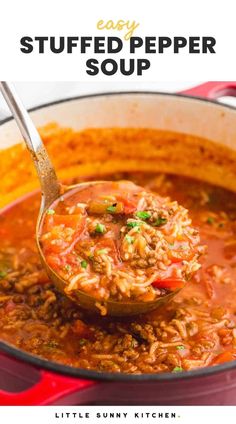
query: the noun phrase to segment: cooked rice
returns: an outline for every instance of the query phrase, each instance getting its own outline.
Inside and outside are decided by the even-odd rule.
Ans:
[[[34,221],[30,231],[16,240],[13,231],[9,237],[0,239],[0,262],[4,267],[0,281],[0,324],[1,338],[23,350],[47,359],[71,366],[101,371],[137,374],[148,373],[175,372],[200,368],[214,364],[221,354],[236,351],[236,304],[235,267],[228,265],[233,262],[222,257],[216,265],[213,252],[209,248],[202,262],[202,269],[198,270],[194,279],[188,283],[178,296],[162,310],[158,310],[142,317],[136,317],[123,320],[105,317],[93,316],[77,308],[74,304],[57,292],[43,271],[34,244],[33,235],[38,206],[38,201],[31,199],[18,207],[17,213],[21,212],[23,219],[23,229],[28,215]],[[228,211],[229,204],[236,204],[235,196],[230,193],[228,202],[221,202],[218,210],[213,204],[215,220],[213,224],[205,224],[211,210],[211,203],[199,204],[197,186],[192,182],[185,183],[185,191],[195,193],[192,204],[187,193],[186,199],[187,205],[192,212],[195,222],[200,222],[200,228],[207,243],[212,240],[212,230],[221,250],[234,234],[236,212]],[[183,179],[165,177],[158,189],[164,191],[175,188],[176,193],[183,192]],[[6,229],[9,222],[14,225],[14,212],[9,212],[1,222],[1,229]],[[223,228],[217,227],[222,218],[221,212],[223,205],[227,215],[227,222]],[[205,281],[210,280],[213,296],[209,297]],[[139,269],[136,277],[142,283],[145,269]],[[121,274],[119,280],[127,281],[127,275]],[[98,301],[97,306],[105,313],[103,304]],[[213,188],[209,186],[207,190],[212,194]],[[154,178],[148,180],[153,185]]]

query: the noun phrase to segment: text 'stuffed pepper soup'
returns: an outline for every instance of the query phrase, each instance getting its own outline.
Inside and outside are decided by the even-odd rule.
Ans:
[[[159,286],[166,280],[164,290],[170,289],[169,285],[188,279],[187,274],[192,276],[178,295],[170,302],[160,309],[145,315],[125,318],[104,317],[85,312],[57,291],[43,270],[38,255],[34,237],[36,221],[40,200],[39,194],[31,194],[0,214],[0,329],[1,339],[21,349],[50,360],[80,368],[112,372],[138,374],[146,373],[177,372],[211,366],[236,359],[236,193],[185,177],[153,172],[103,172],[98,173],[93,175],[94,180],[108,180],[119,181],[116,187],[120,188],[121,180],[128,180],[144,188],[144,199],[152,193],[154,201],[169,198],[168,205],[175,205],[176,213],[180,213],[187,228],[191,241],[181,240],[178,244],[168,239],[167,262],[160,279],[156,274],[147,296],[161,295],[163,288]],[[64,222],[74,215],[79,215],[81,219],[86,217],[86,232],[84,237],[81,232],[73,244],[69,243],[69,251],[62,231],[68,226],[61,226],[60,216],[72,205],[62,205],[48,212],[46,224],[49,235],[42,242],[52,262],[68,280],[68,288],[72,281],[76,266],[81,273],[102,277],[101,269],[110,270],[107,257],[111,256],[111,267],[114,272],[122,272],[117,263],[123,258],[116,258],[117,252],[108,240],[111,231],[121,230],[119,254],[124,254],[122,264],[127,260],[130,275],[139,270],[140,277],[146,274],[153,256],[139,257],[139,244],[136,240],[148,232],[157,233],[162,241],[172,233],[175,214],[169,215],[167,209],[159,216],[154,216],[152,208],[146,204],[141,207],[124,201],[124,189],[121,196],[116,194],[116,199],[108,199],[109,204],[92,196],[78,201],[77,210],[63,217]],[[100,296],[126,297],[133,285],[123,291],[108,277]],[[50,231],[52,222],[55,229],[55,220],[59,223],[55,239],[63,242],[58,246],[67,252],[56,261],[56,251]],[[83,212],[82,203],[89,204],[88,212]],[[73,225],[78,223],[78,216],[69,226],[73,231]],[[99,214],[101,207],[106,207],[106,213]],[[143,296],[134,291],[131,296]],[[199,235],[203,247],[199,248]],[[114,135],[110,129],[111,140]],[[85,241],[89,245],[84,249]],[[174,280],[172,273],[176,272]]]

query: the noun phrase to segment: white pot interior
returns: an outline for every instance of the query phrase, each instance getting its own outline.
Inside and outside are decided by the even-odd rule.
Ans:
[[[236,110],[230,108],[222,105],[216,105],[210,102],[189,98],[172,95],[168,95],[151,93],[144,93],[120,94],[115,94],[81,98],[43,107],[31,113],[36,126],[40,127],[50,122],[56,122],[61,126],[70,127],[76,130],[95,127],[117,127],[152,128],[184,133],[206,138],[229,147],[236,150]],[[0,126],[0,148],[2,149],[18,142],[21,137],[14,121],[10,121]]]

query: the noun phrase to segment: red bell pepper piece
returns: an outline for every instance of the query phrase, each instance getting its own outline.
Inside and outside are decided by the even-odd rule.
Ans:
[[[170,278],[155,280],[152,284],[154,287],[162,289],[168,289],[173,291],[174,290],[182,288],[184,285],[184,281],[180,279],[170,277]]]
[[[236,351],[226,351],[221,353],[214,358],[212,362],[212,365],[216,365],[221,364],[227,362],[229,362],[236,359]]]
[[[46,215],[45,220],[46,231],[51,231],[54,226],[63,225],[66,227],[71,227],[69,228],[75,229],[80,225],[81,221],[81,215],[63,215],[55,214],[53,215]]]
[[[124,214],[130,214],[135,212],[137,208],[137,204],[133,201],[132,201],[125,197],[118,195],[116,197],[118,201],[120,201],[124,206]]]
[[[98,250],[109,249],[109,257],[110,255],[113,259],[115,264],[118,264],[119,262],[118,252],[117,248],[116,243],[113,239],[109,238],[103,238],[102,240],[97,243],[96,248]]]
[[[71,328],[74,333],[81,338],[90,339],[93,335],[93,331],[90,329],[88,325],[87,325],[82,321],[78,319],[76,320],[75,320]]]

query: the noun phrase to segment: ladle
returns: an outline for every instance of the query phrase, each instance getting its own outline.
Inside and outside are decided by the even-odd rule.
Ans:
[[[40,136],[34,124],[20,99],[17,94],[12,84],[5,82],[0,82],[0,89],[14,117],[30,153],[36,169],[41,188],[42,199],[36,226],[36,240],[39,253],[42,263],[49,277],[53,282],[58,290],[69,297],[80,306],[89,310],[97,312],[99,311],[95,304],[97,300],[93,297],[79,290],[73,291],[73,295],[69,296],[64,292],[67,282],[57,274],[53,270],[47,263],[39,242],[40,230],[46,212],[54,202],[64,195],[68,196],[68,192],[78,190],[94,184],[101,183],[101,181],[79,183],[79,184],[71,186],[64,186],[58,181],[55,170],[53,166]],[[177,288],[176,290],[166,295],[149,302],[141,302],[133,301],[127,302],[110,300],[106,301],[107,314],[115,316],[123,316],[134,315],[151,311],[163,305],[179,291]]]

